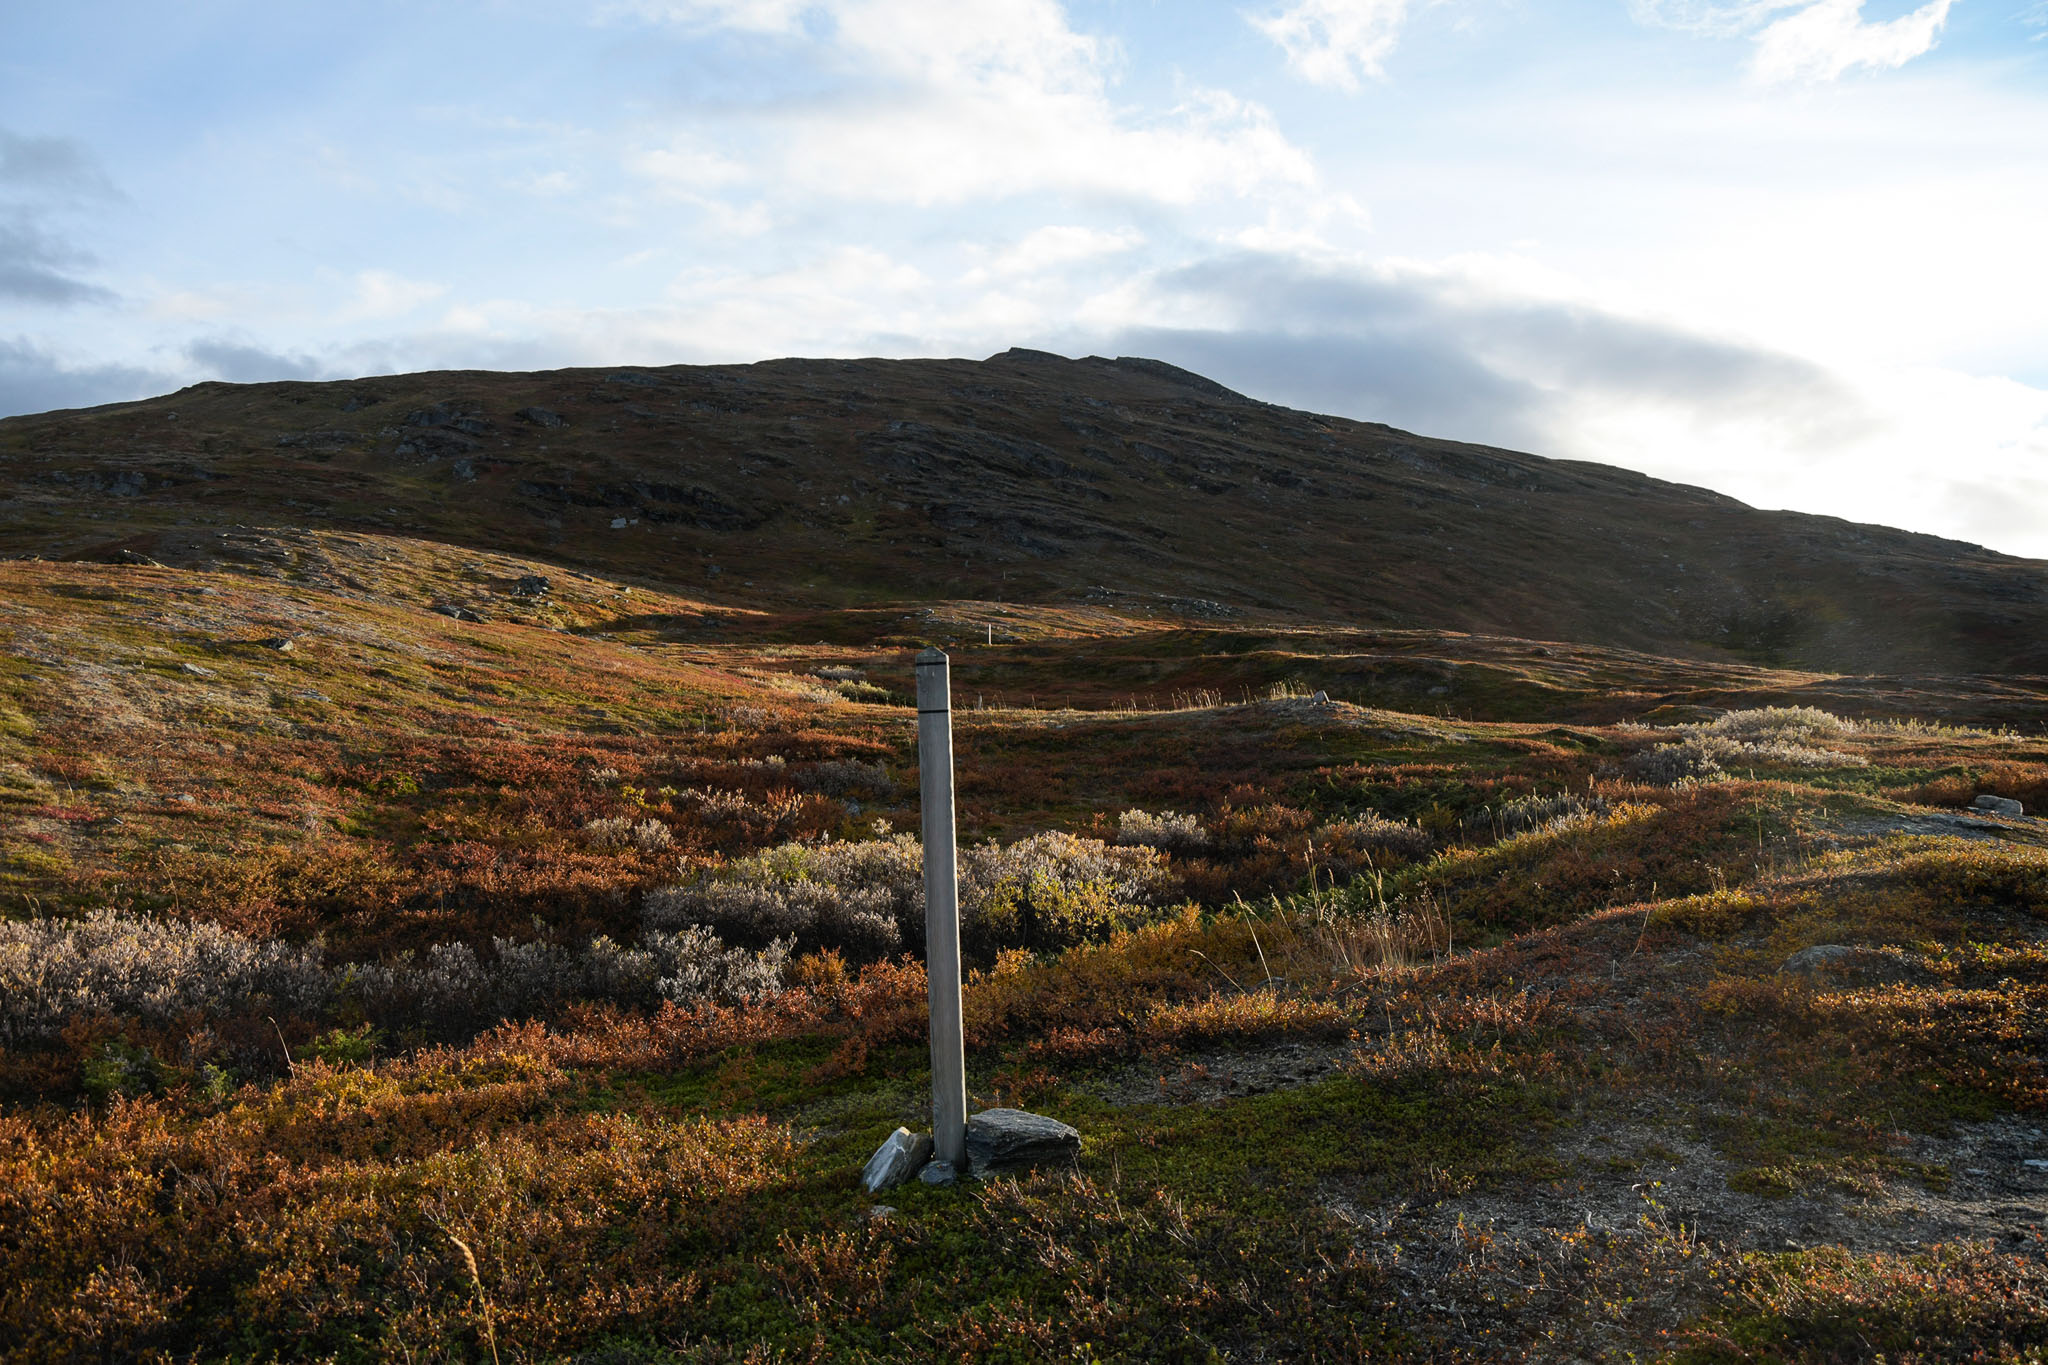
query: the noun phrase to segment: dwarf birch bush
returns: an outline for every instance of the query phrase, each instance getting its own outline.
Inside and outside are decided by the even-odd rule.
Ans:
[[[1146,846],[1168,852],[1188,853],[1206,848],[1210,841],[1207,830],[1195,816],[1169,811],[1156,814],[1133,808],[1120,814],[1117,844],[1121,846]]]
[[[1767,708],[1761,711],[1732,713],[1674,743],[1662,745],[1633,755],[1621,765],[1624,776],[1658,785],[1675,785],[1688,781],[1712,781],[1745,764],[1784,766],[1812,770],[1869,766],[1866,757],[1798,742],[1800,737],[1825,732],[1823,721],[1847,728],[1838,733],[1847,733],[1854,728],[1827,713],[1810,708]],[[1713,728],[1732,720],[1731,733],[1757,735],[1755,739],[1736,739]],[[1772,714],[1795,719],[1785,720],[1768,719]]]
[[[626,947],[603,935],[573,948],[541,940],[493,939],[491,959],[484,961],[467,944],[435,944],[421,959],[407,953],[390,963],[358,964],[336,969],[337,993],[356,1002],[367,1016],[392,1021],[427,1021],[445,1027],[496,1019],[531,1017],[577,999],[646,1006],[666,1000],[685,1005],[709,999],[728,1004],[764,997],[779,989],[781,970],[791,943],[771,940],[760,953],[726,945],[708,928],[694,927],[682,933],[648,932],[638,947]]]
[[[1565,791],[1549,796],[1532,796],[1510,799],[1492,807],[1483,807],[1465,820],[1466,828],[1491,829],[1499,838],[1508,838],[1522,833],[1563,827],[1575,822],[1603,817],[1610,812],[1610,804],[1604,797]]]
[[[1412,824],[1387,819],[1369,811],[1358,818],[1324,824],[1312,836],[1317,862],[1338,880],[1346,880],[1368,870],[1427,858],[1435,846],[1428,832]]]
[[[452,1029],[494,1019],[524,1017],[578,999],[632,1004],[738,1002],[777,992],[791,941],[769,941],[761,952],[726,945],[709,928],[649,932],[638,947],[625,947],[603,936],[576,947],[496,938],[487,959],[464,943],[444,943],[385,962],[324,965],[319,945],[260,942],[215,924],[160,921],[99,911],[83,920],[40,919],[0,925],[0,1039],[12,1043],[55,1038],[71,1019],[97,1015],[165,1022],[185,1016],[265,1015],[317,1019],[333,1007],[350,1006],[381,1022]]]
[[[835,797],[852,796],[869,799],[884,799],[895,792],[895,782],[883,765],[853,759],[820,761],[797,773],[796,780],[804,789]]]
[[[884,839],[823,845],[789,843],[702,873],[692,881],[651,891],[642,905],[644,922],[651,931],[699,924],[734,942],[757,945],[788,936],[803,951],[832,948],[867,958],[923,948],[924,924],[922,848],[909,834]],[[1053,946],[1092,937],[1140,918],[1178,890],[1158,851],[1148,847],[1121,848],[1061,833],[1046,833],[1006,846],[990,843],[960,850],[959,878],[963,941],[973,953],[990,958],[1003,947]]]
[[[1737,751],[1733,742],[1694,735],[1678,743],[1661,744],[1630,756],[1621,765],[1622,774],[1636,781],[1659,786],[1675,786],[1692,782],[1719,780],[1725,776],[1720,759]]]
[[[1702,727],[1706,733],[1740,741],[1780,741],[1846,737],[1858,731],[1855,723],[1814,707],[1765,707],[1728,712]]]
[[[96,1013],[164,1021],[189,1012],[215,1013],[258,1008],[296,1014],[316,1013],[326,1002],[331,985],[317,947],[258,941],[217,925],[121,916],[103,909],[82,920],[42,918],[0,925],[0,1034],[10,1042],[54,1037],[68,1019]]]

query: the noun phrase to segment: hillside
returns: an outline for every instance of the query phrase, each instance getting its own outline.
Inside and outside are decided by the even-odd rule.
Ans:
[[[1259,403],[1156,361],[1083,359],[1012,350],[985,361],[779,361],[745,366],[400,375],[336,383],[203,384],[157,400],[0,421],[0,552],[71,560],[136,555],[177,567],[248,563],[286,580],[347,586],[351,555],[281,542],[278,529],[403,535],[681,589],[724,604],[785,609],[939,600],[1151,604],[1227,622],[1246,613],[1387,628],[1436,628],[1835,672],[2048,673],[2048,566],[1926,536],[1797,514],[1760,512],[1713,493],[1598,466],[1465,445]]]
[[[799,1361],[2024,1361],[2048,1349],[2048,682],[2030,604],[2042,567],[1906,534],[1754,512],[1697,490],[1264,408],[1160,367],[1011,354],[986,363],[827,363],[249,386],[1,423],[0,604],[0,1360],[764,1362]],[[1083,1133],[1071,1165],[868,1193],[858,1172],[887,1133],[930,1123],[913,655],[935,643],[953,657],[969,1100],[1053,1114]],[[1718,597],[1785,608],[1764,634],[1684,633]]]

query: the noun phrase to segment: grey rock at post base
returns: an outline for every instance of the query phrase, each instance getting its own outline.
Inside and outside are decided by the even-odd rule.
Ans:
[[[2020,801],[1989,794],[1976,796],[1972,803],[1972,808],[1990,814],[2018,818],[2023,817],[2025,813],[2024,806]]]
[[[1806,977],[1811,980],[1864,984],[1919,983],[1931,980],[1932,976],[1919,956],[1896,948],[1877,948],[1853,945],[1814,945],[1792,954],[1780,967],[1780,974]]]
[[[928,1162],[919,1173],[918,1177],[921,1182],[930,1185],[945,1185],[955,1183],[958,1173],[951,1163],[937,1158]]]
[[[863,1185],[871,1193],[876,1193],[908,1180],[926,1164],[932,1152],[933,1140],[929,1134],[913,1134],[906,1128],[898,1127],[881,1145],[867,1163],[862,1174]]]
[[[1081,1143],[1078,1129],[1046,1116],[1009,1108],[993,1108],[972,1116],[967,1123],[966,1147],[970,1170],[977,1172],[1024,1167],[1075,1160]]]

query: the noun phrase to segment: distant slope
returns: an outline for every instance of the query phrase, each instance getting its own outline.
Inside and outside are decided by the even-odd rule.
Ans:
[[[0,420],[0,553],[76,559],[138,554],[176,566],[271,557],[280,578],[300,572],[288,546],[263,547],[251,527],[396,533],[666,584],[694,598],[768,607],[968,598],[1051,602],[1112,593],[1166,594],[1195,612],[1243,609],[1370,625],[1452,628],[1837,671],[2048,672],[2048,566],[1945,540],[1807,515],[1759,512],[1727,497],[1616,469],[1473,446],[1258,403],[1163,363],[1008,352],[985,361],[784,361],[738,366],[502,373],[442,372],[328,383],[201,384],[162,399]]]

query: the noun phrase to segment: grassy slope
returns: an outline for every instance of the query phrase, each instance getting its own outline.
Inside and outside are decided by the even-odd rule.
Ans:
[[[269,1034],[86,1019],[59,1043],[9,1053],[0,1137],[0,1321],[19,1359],[179,1357],[606,1358],[1421,1358],[1948,1359],[2048,1343],[2048,1273],[2027,1230],[2048,1194],[2021,1157],[2041,1153],[2048,854],[2027,822],[1972,841],[1886,833],[1984,790],[2048,800],[2048,745],[2012,732],[1877,727],[1840,742],[1868,767],[1763,770],[1691,789],[1637,788],[1600,772],[1665,736],[1615,723],[1634,714],[1818,697],[1864,713],[2022,718],[2028,693],[2009,680],[1899,680],[1797,674],[1439,632],[1312,631],[1281,620],[1231,630],[1126,604],[748,613],[416,541],[359,536],[353,580],[55,563],[5,565],[0,814],[10,914],[118,902],[369,956],[500,932],[632,932],[639,894],[687,861],[914,819],[910,715],[901,707],[824,700],[809,668],[850,664],[899,694],[918,641],[955,640],[962,687],[993,694],[958,721],[966,832],[1107,831],[1127,804],[1201,812],[1228,844],[1179,861],[1210,906],[1063,956],[1009,958],[968,985],[972,1092],[1068,1117],[1087,1134],[1078,1171],[890,1196],[882,1216],[853,1175],[880,1135],[921,1110],[922,970],[812,958],[773,1004],[645,1014],[593,1007],[452,1042],[330,1033],[331,1020],[276,1020],[296,1066],[242,1062]],[[861,806],[813,792],[769,823],[695,821],[663,790],[712,781],[763,803],[810,764],[852,757],[890,767],[899,793]],[[1370,810],[1423,823],[1444,851],[1332,894],[1307,829]],[[1799,981],[1776,967],[1810,943],[1904,944],[1922,958],[1909,981]],[[1500,842],[1485,821],[1506,799],[1592,787],[1609,813]],[[663,855],[594,852],[577,835],[589,818],[653,814],[678,835]],[[1259,690],[1288,680],[1331,688],[1335,707]],[[537,605],[503,591],[530,570],[558,585]],[[143,1056],[142,1080],[107,1084],[109,1059]],[[464,623],[426,609],[458,599],[491,619]],[[966,643],[992,617],[1000,643]]]

